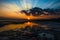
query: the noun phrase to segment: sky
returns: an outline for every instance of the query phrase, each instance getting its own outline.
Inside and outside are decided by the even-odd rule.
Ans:
[[[6,18],[22,18],[23,17],[23,18],[29,18],[25,14],[22,14],[19,11],[21,11],[21,10],[27,10],[27,9],[30,9],[35,7],[38,7],[44,9],[44,8],[55,8],[55,9],[60,7],[60,0],[0,0],[0,17],[6,17]],[[30,18],[35,18],[34,16],[31,15],[31,16],[29,16]],[[52,18],[56,16],[49,16],[49,19],[50,17]],[[45,17],[40,17],[39,15],[38,18],[45,18]],[[57,17],[59,17],[58,15]],[[47,17],[47,16],[46,16]]]
[[[43,9],[46,8],[59,8],[60,6],[60,0],[0,0],[0,5],[2,3],[7,5],[8,4],[13,4],[19,7],[20,8],[22,9],[20,10],[25,9],[29,9],[33,7],[39,7]]]

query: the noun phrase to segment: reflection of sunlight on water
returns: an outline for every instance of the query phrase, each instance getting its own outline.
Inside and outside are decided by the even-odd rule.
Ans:
[[[13,30],[21,28],[25,28],[26,26],[33,27],[33,26],[46,28],[48,27],[46,25],[42,25],[30,22],[26,22],[22,24],[13,24],[5,25],[5,26],[0,28],[0,33],[2,31]]]
[[[30,20],[29,16],[28,19],[29,20]]]
[[[28,22],[27,21],[26,26],[33,27],[34,25],[38,26],[38,24],[30,22]]]

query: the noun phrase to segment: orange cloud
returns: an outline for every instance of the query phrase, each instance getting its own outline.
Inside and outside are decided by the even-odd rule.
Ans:
[[[25,19],[45,19],[56,18],[60,18],[60,15],[46,15],[42,14],[39,16],[33,16],[32,14],[29,16],[28,17],[25,13],[21,13],[20,10],[22,9],[18,6],[14,4],[2,4],[4,5],[0,7],[1,8],[0,11],[0,17],[10,18],[15,19],[13,18],[18,19],[22,19],[20,18]]]

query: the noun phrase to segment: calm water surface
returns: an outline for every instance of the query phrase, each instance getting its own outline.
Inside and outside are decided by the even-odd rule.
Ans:
[[[46,21],[42,22],[44,21],[37,21],[33,22],[27,22],[15,24],[9,23],[11,24],[5,25],[2,27],[0,27],[0,32],[3,31],[11,30],[15,30],[21,28],[25,28],[27,26],[32,27],[36,26],[37,27],[41,27],[45,29],[53,28],[55,30],[60,30],[60,23],[58,22]]]

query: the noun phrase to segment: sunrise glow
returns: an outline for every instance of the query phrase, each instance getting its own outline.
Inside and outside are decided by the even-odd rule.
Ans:
[[[0,8],[2,9],[0,10],[0,17],[3,17],[3,18],[11,18],[11,19],[28,19],[28,20],[31,20],[31,19],[51,19],[51,18],[60,18],[60,15],[44,15],[44,14],[42,14],[38,16],[34,16],[30,13],[31,15],[28,16],[28,15],[26,15],[25,13],[21,13],[21,10],[28,10],[34,7],[39,7],[39,8],[42,8],[42,9],[51,6],[54,2],[56,2],[57,0],[56,1],[53,1],[53,3],[52,2],[49,4],[49,3],[44,3],[42,1],[43,5],[41,5],[41,3],[39,1],[36,0],[34,0],[34,2],[32,0],[23,0],[21,1],[21,0],[19,0],[17,1],[17,0],[12,2],[12,1],[6,1],[6,2],[4,2],[2,1],[2,3],[1,3]],[[44,12],[45,14],[49,14],[50,13]],[[42,6],[46,4],[46,6]],[[39,6],[37,5],[40,4]],[[35,4],[34,3],[35,2]],[[56,8],[54,7],[54,8]],[[56,4],[57,5],[57,4]],[[40,5],[41,5],[41,6]],[[53,6],[52,6],[53,7]]]

